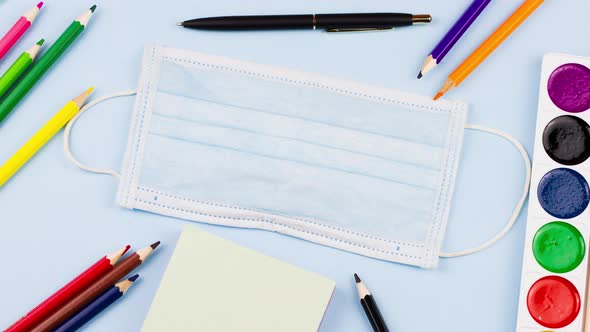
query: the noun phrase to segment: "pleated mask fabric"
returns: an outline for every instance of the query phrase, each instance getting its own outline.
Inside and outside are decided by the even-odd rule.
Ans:
[[[122,206],[195,221],[238,227],[266,229],[367,256],[429,268],[436,267],[448,218],[461,147],[466,116],[466,104],[459,102],[434,102],[424,97],[284,69],[158,46],[146,47],[117,201]]]

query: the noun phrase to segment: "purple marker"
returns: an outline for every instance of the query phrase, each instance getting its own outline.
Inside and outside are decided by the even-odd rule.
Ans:
[[[436,46],[426,60],[423,65],[417,79],[423,78],[422,77],[437,66],[451,49],[483,11],[492,0],[475,0],[467,9],[459,19]]]

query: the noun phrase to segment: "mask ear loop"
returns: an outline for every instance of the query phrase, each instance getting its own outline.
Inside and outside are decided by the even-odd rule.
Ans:
[[[108,169],[104,169],[96,168],[89,166],[81,162],[75,157],[71,151],[69,139],[70,137],[72,128],[77,120],[88,110],[94,106],[104,101],[115,98],[119,97],[130,96],[137,94],[137,90],[126,90],[109,95],[98,98],[90,102],[80,109],[80,110],[77,114],[67,125],[64,132],[64,151],[68,159],[78,167],[86,171],[98,174],[104,174],[111,175],[119,179],[121,175],[117,171]]]
[[[523,192],[512,214],[503,229],[493,237],[493,238],[478,246],[470,249],[451,253],[441,252],[438,256],[448,258],[464,256],[479,252],[489,247],[504,237],[512,227],[517,219],[521,211],[528,194],[531,178],[531,161],[526,151],[520,142],[510,135],[502,131],[477,125],[467,124],[464,128],[485,132],[502,137],[514,145],[520,153],[524,162],[526,175],[523,187]]]

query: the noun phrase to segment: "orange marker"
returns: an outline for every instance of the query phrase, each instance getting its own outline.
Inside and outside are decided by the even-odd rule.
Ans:
[[[459,66],[454,72],[449,75],[448,79],[441,89],[434,98],[435,101],[449,91],[460,85],[490,54],[499,46],[545,1],[543,0],[526,0],[510,17]]]

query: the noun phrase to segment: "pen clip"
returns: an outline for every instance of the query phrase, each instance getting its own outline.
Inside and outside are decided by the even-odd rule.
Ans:
[[[361,32],[380,31],[391,30],[395,28],[391,27],[375,27],[373,28],[328,28],[327,27],[326,32]]]

